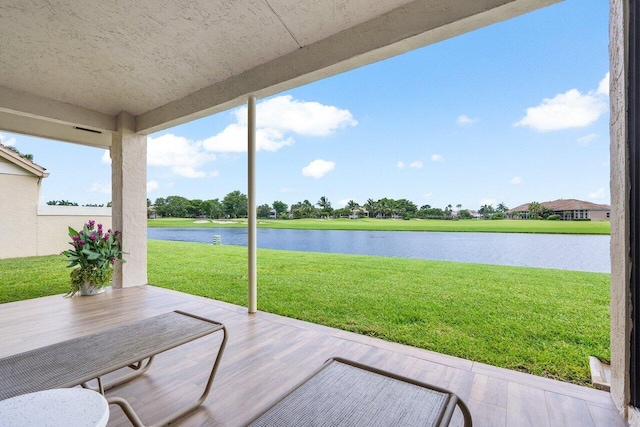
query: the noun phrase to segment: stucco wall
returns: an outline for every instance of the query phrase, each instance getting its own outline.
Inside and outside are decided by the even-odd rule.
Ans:
[[[95,220],[97,224],[102,224],[105,230],[111,228],[111,208],[105,208],[77,207],[65,206],[39,206],[37,212],[37,240],[36,255],[44,255],[57,254],[69,248],[69,244],[68,227],[70,226],[77,230],[91,219]]]
[[[595,211],[591,210],[593,211],[589,211],[589,216],[591,220],[596,221],[607,220],[611,219],[606,215],[610,213],[607,211]]]
[[[629,411],[629,348],[631,324],[629,284],[630,286],[629,231],[629,210],[628,197],[630,189],[627,143],[626,90],[626,38],[627,28],[626,5],[629,0],[610,0],[610,102],[611,106],[610,149],[611,178],[610,182],[611,200],[611,338],[611,396],[619,409],[630,421],[632,425],[639,425],[634,410]]]
[[[0,259],[57,254],[69,247],[68,227],[81,228],[83,224],[92,219],[98,223],[102,223],[105,229],[111,228],[111,208],[74,207],[70,206],[38,206],[39,191],[36,176],[8,175],[1,174],[0,182]]]
[[[32,175],[0,174],[0,259],[5,258],[31,256],[36,256],[37,236],[37,219],[36,212],[39,194],[38,187],[38,178]]]

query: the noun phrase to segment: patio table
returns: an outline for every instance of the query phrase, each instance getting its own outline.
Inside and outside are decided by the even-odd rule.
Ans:
[[[7,427],[102,427],[107,425],[109,414],[108,402],[102,395],[93,391],[79,388],[70,389],[55,389],[26,394],[0,401],[0,426]]]

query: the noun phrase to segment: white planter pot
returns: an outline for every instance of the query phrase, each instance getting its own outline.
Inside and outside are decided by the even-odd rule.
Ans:
[[[106,286],[102,287],[88,283],[85,283],[81,286],[80,291],[80,295],[84,296],[88,296],[100,294],[105,292]]]

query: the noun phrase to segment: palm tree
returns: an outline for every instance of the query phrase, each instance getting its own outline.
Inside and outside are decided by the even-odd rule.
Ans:
[[[381,208],[383,215],[385,218],[390,215],[393,211],[392,200],[386,198],[382,198],[380,202],[381,204]]]
[[[485,218],[490,217],[494,212],[495,211],[492,205],[489,205],[485,204],[479,209],[478,213],[480,213],[484,219]]]
[[[330,213],[332,209],[331,208],[331,203],[326,196],[322,196],[316,204],[316,205],[320,207],[322,212],[328,216]]]
[[[393,199],[389,199],[388,205],[392,216],[397,217],[397,215],[402,211],[401,207],[397,201]]]
[[[354,200],[349,200],[346,206],[346,208],[350,210],[352,215],[355,213],[353,212],[359,208],[358,202],[357,204]]]
[[[377,206],[378,204],[373,199],[369,198],[365,204],[364,206],[365,208],[369,213],[369,217],[375,217],[376,209],[377,211]]]
[[[457,211],[457,215],[459,216],[462,206],[462,204],[458,204],[456,205]]]
[[[448,204],[444,211],[445,217],[446,218],[450,219],[452,216],[452,205],[450,204]]]
[[[313,205],[308,201],[310,200],[304,200],[301,204],[300,208],[299,209],[302,217],[309,217],[313,216],[315,209]]]
[[[529,218],[537,219],[540,215],[541,215],[543,206],[539,203],[535,201],[530,203],[529,204],[528,208],[529,214]]]

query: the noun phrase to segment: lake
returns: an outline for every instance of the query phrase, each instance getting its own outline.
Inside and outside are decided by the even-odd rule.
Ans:
[[[357,231],[322,230],[296,230],[259,228],[257,236],[258,248],[313,252],[320,252],[385,256],[517,266],[535,267],[610,273],[609,235],[573,235],[505,233]],[[247,230],[238,228],[148,228],[148,237],[152,239],[212,243],[214,234],[221,236],[222,244],[247,246]]]

